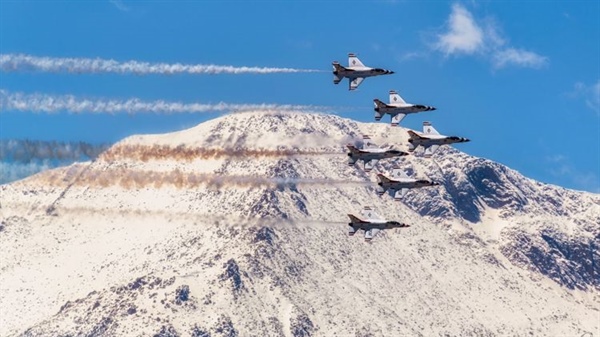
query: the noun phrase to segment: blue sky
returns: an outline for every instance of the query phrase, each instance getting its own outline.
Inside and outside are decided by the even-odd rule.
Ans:
[[[430,120],[441,133],[471,138],[472,142],[459,146],[462,151],[503,163],[534,179],[576,189],[600,192],[600,1],[474,1],[460,2],[427,1],[13,1],[1,0],[0,5],[0,53],[55,57],[99,58],[129,61],[318,69],[323,73],[180,75],[77,74],[42,72],[0,72],[0,90],[53,95],[74,95],[83,98],[160,100],[193,103],[270,103],[353,107],[338,110],[339,115],[363,121],[373,121],[372,98],[385,99],[390,89],[395,89],[409,102],[436,106],[438,110],[408,117],[402,122],[404,126],[419,130],[424,120]],[[220,115],[207,113],[167,115],[153,114],[42,114],[12,111],[1,111],[0,138],[101,142],[113,142],[131,134],[176,131]],[[330,70],[333,59],[346,64],[347,52],[356,52],[365,64],[394,70],[397,74],[365,80],[357,92],[348,92],[346,82],[334,87]]]

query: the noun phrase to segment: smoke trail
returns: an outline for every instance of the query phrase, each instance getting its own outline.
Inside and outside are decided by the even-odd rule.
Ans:
[[[88,166],[79,165],[71,167],[67,178],[64,171],[48,171],[42,178],[44,183],[56,186],[63,186],[67,183],[82,186],[90,186],[104,188],[111,186],[119,186],[126,189],[133,189],[150,187],[159,188],[170,186],[180,189],[204,187],[218,189],[225,187],[252,188],[256,187],[271,188],[293,188],[299,186],[327,187],[332,186],[369,186],[374,183],[367,181],[348,181],[328,179],[320,179],[298,178],[243,176],[185,172],[178,169],[169,172],[143,171],[121,168],[108,168],[104,170],[85,170]]]
[[[145,75],[146,74],[161,74],[165,75],[182,74],[262,74],[285,73],[307,73],[322,72],[321,70],[288,68],[260,67],[250,67],[244,66],[240,67],[224,65],[209,65],[197,64],[193,65],[176,63],[172,64],[164,63],[154,63],[134,61],[121,62],[110,59],[70,58],[39,57],[30,55],[20,54],[0,54],[0,69],[6,72],[29,71],[75,73],[106,73],[129,74]]]
[[[0,140],[0,161],[25,164],[42,161],[53,161],[64,162],[83,161],[95,159],[104,151],[109,148],[109,144],[92,144],[84,142],[35,141],[36,140],[7,140]]]
[[[0,162],[0,184],[5,184],[22,179],[37,173],[50,169],[50,168],[55,167],[46,161],[41,162],[19,163],[12,163]]]
[[[99,159],[106,161],[113,161],[119,159],[127,159],[146,162],[150,160],[159,160],[170,159],[180,161],[192,161],[198,159],[203,159],[227,157],[231,158],[266,157],[295,157],[306,156],[337,155],[344,154],[344,152],[338,151],[327,151],[292,149],[254,149],[232,148],[192,148],[181,145],[176,147],[172,147],[167,145],[131,145],[123,144],[121,145],[115,145],[101,155]]]
[[[232,104],[221,102],[213,104],[170,102],[161,100],[151,101],[145,101],[135,98],[125,100],[87,99],[78,98],[71,95],[62,95],[56,96],[36,93],[32,94],[12,93],[0,89],[0,112],[13,111],[54,113],[60,112],[101,114],[106,113],[112,114],[123,113],[135,114],[142,113],[167,114],[188,113],[225,112],[257,111],[300,112],[332,110],[327,107],[300,105],[258,104]]]
[[[93,160],[103,151],[109,147],[108,143],[96,145],[83,142],[68,142],[46,141],[20,140],[0,140],[0,184],[3,184],[18,180],[48,169],[69,165],[76,161],[82,161]]]

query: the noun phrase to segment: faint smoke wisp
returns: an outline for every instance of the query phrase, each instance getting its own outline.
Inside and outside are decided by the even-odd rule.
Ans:
[[[104,151],[109,148],[110,144],[92,144],[84,142],[70,142],[50,141],[28,140],[0,140],[0,161],[26,164],[34,162],[47,160],[50,161],[82,161],[95,159]]]
[[[166,145],[138,145],[119,144],[112,147],[101,155],[99,159],[106,161],[112,161],[122,159],[127,159],[146,162],[152,160],[162,160],[167,159],[179,161],[191,161],[201,159],[214,159],[226,157],[231,158],[251,158],[268,157],[272,158],[283,157],[317,156],[326,155],[339,155],[344,153],[342,152],[294,149],[255,149],[233,148],[206,148],[181,146],[173,147]]]
[[[286,73],[306,73],[321,72],[321,70],[291,68],[240,66],[204,64],[158,63],[141,62],[133,60],[121,62],[110,59],[90,58],[73,58],[43,57],[21,54],[0,54],[0,69],[5,72],[43,72],[66,73],[101,73],[134,74],[140,75],[151,74],[173,75],[178,74],[263,74]]]
[[[275,104],[233,104],[221,102],[214,104],[171,102],[161,100],[149,101],[143,101],[137,98],[133,98],[125,100],[103,99],[90,99],[80,98],[70,95],[58,95],[13,93],[0,89],[0,112],[16,111],[25,112],[50,113],[69,112],[69,113],[114,114],[122,113],[135,114],[145,113],[162,114],[225,112],[259,111],[290,112],[309,112],[330,110],[330,108],[317,106],[303,105]]]
[[[69,165],[77,161],[85,161],[92,160],[98,157],[100,153],[106,150],[110,144],[93,144],[82,142],[66,142],[50,141],[28,140],[0,140],[0,184],[9,183],[52,168]]]

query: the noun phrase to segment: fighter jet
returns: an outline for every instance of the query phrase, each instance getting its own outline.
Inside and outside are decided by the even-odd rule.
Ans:
[[[363,135],[364,142],[361,150],[354,145],[348,143],[347,147],[350,151],[348,154],[348,164],[351,166],[355,164],[358,160],[362,160],[364,163],[364,169],[366,172],[370,172],[380,159],[396,157],[408,155],[408,153],[397,150],[387,150],[379,147],[370,141],[370,137],[367,135]]]
[[[384,103],[378,99],[374,99],[375,109],[375,120],[379,122],[385,114],[391,114],[391,126],[397,126],[404,117],[408,114],[416,113],[424,111],[432,111],[437,109],[435,107],[415,104],[406,103],[396,91],[390,89],[389,94],[389,104]]]
[[[333,74],[334,76],[333,83],[338,84],[346,76],[349,80],[349,90],[355,90],[362,82],[367,77],[377,76],[380,75],[392,74],[395,72],[379,68],[373,68],[367,67],[352,53],[348,53],[349,61],[349,66],[347,67],[342,66],[336,61],[332,62],[333,68]]]
[[[409,225],[395,221],[388,221],[382,218],[382,217],[369,207],[364,207],[359,217],[352,214],[347,214],[351,221],[349,224],[349,235],[352,236],[359,230],[364,230],[365,234],[365,241],[370,242],[375,235],[380,231],[384,229],[401,228],[411,227]]]
[[[439,183],[427,180],[410,178],[407,176],[405,172],[398,168],[395,167],[390,178],[382,174],[377,174],[378,180],[377,194],[381,196],[387,191],[397,201],[404,197],[410,188],[418,188],[430,186],[437,186]]]
[[[409,152],[412,152],[421,145],[424,149],[424,157],[428,158],[432,156],[434,152],[438,149],[440,145],[452,144],[453,143],[469,142],[469,139],[455,136],[448,136],[440,135],[433,127],[430,122],[423,122],[423,133],[420,134],[411,130],[408,131],[410,137],[409,142]]]

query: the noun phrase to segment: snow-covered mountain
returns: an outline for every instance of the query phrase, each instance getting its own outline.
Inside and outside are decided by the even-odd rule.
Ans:
[[[161,135],[132,136],[114,145],[94,161],[48,171],[1,187],[0,336],[265,336],[562,335],[567,336],[600,335],[600,196],[536,182],[502,165],[446,147],[437,152],[432,159],[412,156],[380,162],[376,169],[387,174],[396,164],[412,175],[437,180],[442,186],[411,190],[402,203],[375,193],[375,173],[348,166],[344,146],[368,133],[377,144],[406,150],[407,130],[380,123],[360,123],[333,115],[250,112],[220,117],[184,131]],[[359,235],[348,237],[347,215],[368,204],[386,218],[409,223],[411,228],[385,230],[369,244]]]

